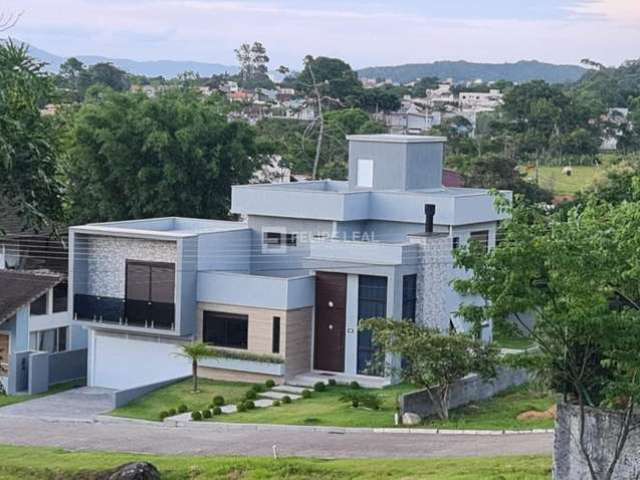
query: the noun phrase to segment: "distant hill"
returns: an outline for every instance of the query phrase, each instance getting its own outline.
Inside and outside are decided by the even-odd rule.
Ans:
[[[458,83],[480,79],[488,81],[506,80],[521,83],[533,80],[544,80],[550,83],[568,83],[578,81],[587,70],[579,66],[569,65],[557,65],[535,61],[521,61],[514,63],[493,64],[485,63],[475,63],[463,61],[439,61],[434,63],[414,64],[407,64],[394,66],[369,67],[358,70],[358,75],[362,78],[377,78],[390,79],[395,82],[402,83],[407,83],[420,78],[432,76],[443,79],[451,78]]]
[[[224,64],[189,61],[157,60],[159,61],[139,61],[127,59],[113,58],[98,56],[77,55],[76,58],[82,62],[88,65],[104,62],[109,62],[126,71],[132,74],[152,77],[161,75],[167,78],[172,78],[186,71],[193,71],[204,77],[208,77],[215,74],[229,73],[234,74],[238,72],[238,67]],[[47,63],[47,70],[53,72],[57,72],[61,64],[66,61],[66,57],[56,55],[33,46],[29,46],[29,52],[34,58]]]

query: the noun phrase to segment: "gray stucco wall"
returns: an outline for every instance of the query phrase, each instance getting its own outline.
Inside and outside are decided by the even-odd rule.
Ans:
[[[82,349],[72,350],[63,352],[53,353],[48,356],[48,379],[49,385],[52,385],[78,379],[86,378],[87,374],[87,348]]]
[[[554,457],[553,478],[559,480],[579,480],[591,478],[587,463],[579,445],[580,423],[579,407],[562,403],[558,405],[554,443]],[[603,473],[609,468],[612,459],[617,437],[621,427],[621,413],[587,408],[585,414],[585,441],[586,449],[596,470],[601,475],[597,478],[604,478]],[[640,433],[637,429],[631,432],[613,475],[613,479],[637,479],[640,475]],[[640,415],[632,420],[635,425],[640,424]]]
[[[407,162],[405,170],[406,179],[405,184],[407,189],[417,189],[440,188],[442,185],[442,174],[444,155],[444,143],[430,143],[426,144],[407,144]]]
[[[21,392],[25,392],[28,390],[29,368],[29,357],[32,352],[26,351],[22,351],[20,352],[12,352],[9,364],[9,371],[8,394],[11,395]]]
[[[197,305],[196,301],[197,291],[197,268],[199,252],[199,246],[197,237],[185,238],[178,241],[178,247],[179,253],[176,268],[176,324],[178,332],[182,335],[193,335],[196,331],[196,313]]]
[[[496,379],[485,381],[475,374],[470,375],[457,382],[450,391],[450,408],[456,408],[477,401],[488,399],[510,388],[527,383],[530,379],[530,374],[525,370],[517,369],[499,368]],[[400,397],[400,406],[402,413],[409,412],[418,414],[423,417],[433,416],[436,410],[426,390],[421,390],[405,394]]]
[[[31,395],[47,392],[49,387],[49,354],[46,352],[33,352],[29,357],[28,393]]]
[[[86,253],[87,269],[88,274],[86,292],[75,291],[74,293],[85,293],[89,295],[123,298],[125,291],[125,266],[126,260],[135,260],[172,263],[177,264],[177,249],[175,241],[162,241],[131,238],[93,236],[88,240]],[[76,251],[75,254],[79,261],[85,252]]]
[[[185,379],[190,378],[190,376],[183,376],[178,378],[154,383],[126,389],[118,390],[113,393],[113,408],[120,408],[141,397],[166,386],[176,383]]]

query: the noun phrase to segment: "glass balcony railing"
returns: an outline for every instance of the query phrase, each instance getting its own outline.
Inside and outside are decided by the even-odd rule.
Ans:
[[[175,329],[175,303],[153,302],[110,297],[75,294],[74,299],[74,318],[78,320],[91,321],[126,326],[171,330]]]

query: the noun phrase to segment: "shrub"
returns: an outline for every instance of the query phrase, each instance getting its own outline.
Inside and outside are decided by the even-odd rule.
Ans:
[[[254,384],[251,388],[255,393],[259,393],[264,391],[264,386],[260,384]]]
[[[212,417],[212,414],[210,409],[206,409],[202,411],[202,416],[204,419],[208,419]]]
[[[257,394],[255,390],[254,391],[253,389],[246,392],[245,397],[246,400],[254,400],[257,398]]]
[[[337,384],[336,380],[332,378],[328,380],[328,385],[331,386],[336,386]]]
[[[201,412],[197,411],[193,411],[191,414],[191,419],[194,421],[200,421],[202,420],[202,416]]]
[[[177,410],[174,408],[170,408],[168,412],[168,416],[175,416],[177,414]]]
[[[281,405],[281,402],[278,400],[274,400],[272,404],[272,406],[277,407]]]
[[[340,401],[347,402],[351,402],[353,407],[357,408],[361,405],[365,407],[370,409],[377,410],[381,407],[382,400],[377,394],[368,392],[348,392],[340,397]]]
[[[244,403],[246,410],[251,410],[255,408],[255,403],[251,400],[246,400]]]
[[[357,399],[353,399],[351,403],[352,403],[352,407],[354,408],[358,408],[359,406],[359,400]]]
[[[282,397],[282,400],[281,400],[283,404],[290,404],[292,401],[290,397],[291,396],[285,395],[286,396]]]
[[[221,407],[217,406],[213,408],[212,413],[214,416],[221,415],[222,413]]]
[[[212,403],[210,404],[209,404],[207,408],[209,409],[213,409],[215,405]]]
[[[170,416],[168,411],[161,411],[159,415],[160,420],[164,420],[166,418]]]
[[[265,383],[266,388],[270,388],[269,389],[273,388],[276,384],[274,380],[270,379],[267,379]]]
[[[317,392],[322,392],[326,390],[326,386],[324,382],[320,381],[316,383],[315,382],[314,389]]]
[[[245,412],[246,410],[245,402],[242,402],[236,405],[237,411],[238,412]]]
[[[302,396],[302,398],[307,399],[311,397],[311,392],[312,391],[304,389],[301,394]]]
[[[188,406],[185,404],[181,404],[178,408],[178,413],[186,413],[188,410]]]
[[[360,386],[358,382],[357,381],[353,381],[348,385],[353,389],[360,389]]]
[[[216,406],[223,406],[225,403],[224,397],[219,395],[213,397],[213,405]]]

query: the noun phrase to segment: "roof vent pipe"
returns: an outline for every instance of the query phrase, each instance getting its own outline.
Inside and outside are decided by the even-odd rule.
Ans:
[[[433,233],[434,223],[434,219],[436,208],[435,204],[425,204],[425,233],[429,234]]]

